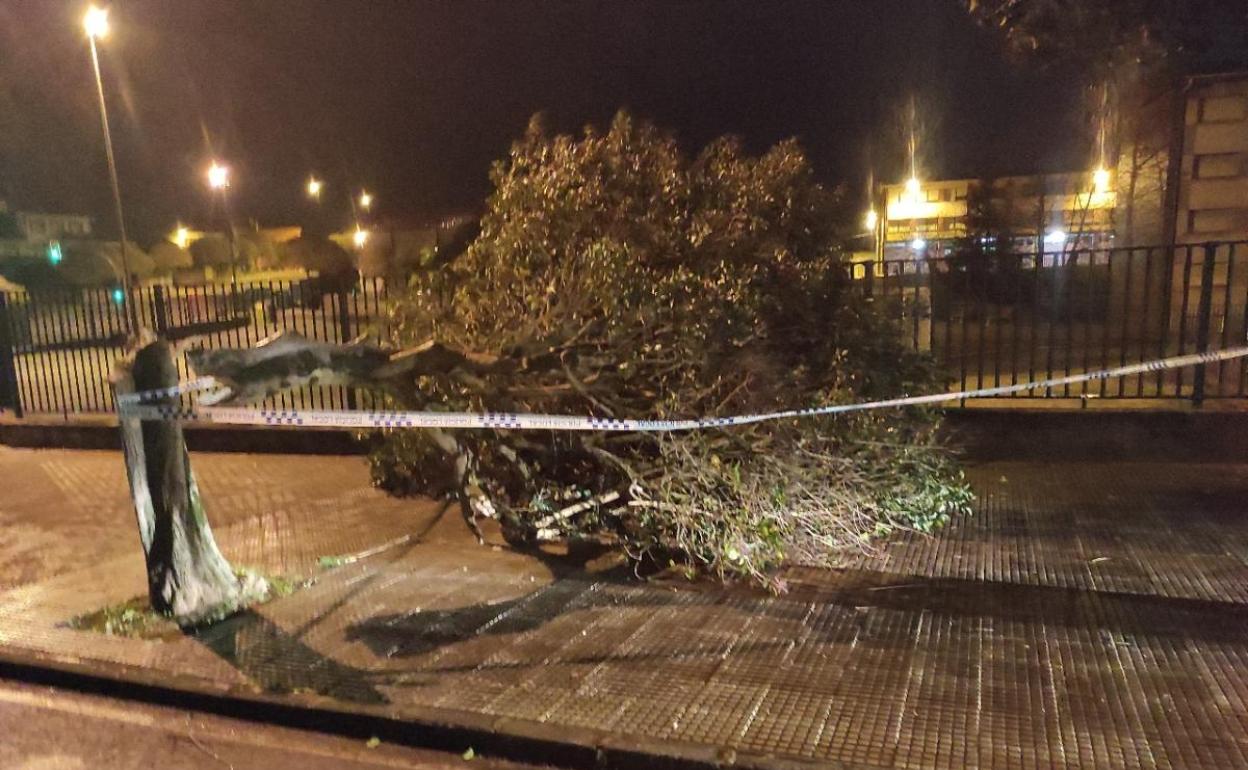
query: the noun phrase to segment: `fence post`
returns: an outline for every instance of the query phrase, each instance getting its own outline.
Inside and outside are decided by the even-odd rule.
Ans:
[[[352,339],[352,333],[349,300],[353,289],[339,289],[334,295],[338,313],[338,322],[341,342],[346,343]],[[347,405],[349,409],[357,409],[355,388],[345,387]]]
[[[1217,249],[1217,243],[1210,242],[1203,245],[1203,259],[1197,320],[1195,353],[1199,355],[1207,352],[1210,326],[1215,264]],[[1194,373],[1192,401],[1195,407],[1200,407],[1204,401],[1207,364],[1199,364]]]
[[[11,331],[11,320],[9,316],[8,294],[0,291],[0,396],[3,400],[3,405],[12,408],[16,417],[23,417],[23,411],[16,369],[15,346]]]
[[[153,321],[157,335],[162,337],[168,328],[168,310],[164,293],[163,287],[159,285],[152,286],[152,296]]]

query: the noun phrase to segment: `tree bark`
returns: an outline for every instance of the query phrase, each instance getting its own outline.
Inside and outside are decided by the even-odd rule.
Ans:
[[[222,618],[268,592],[264,580],[254,576],[239,578],[221,553],[213,537],[190,465],[182,427],[175,421],[143,421],[122,415],[119,421],[130,487],[146,562],[151,604],[155,610],[173,617],[183,627]],[[179,382],[171,343],[145,336],[119,365],[114,380],[117,395],[171,387]],[[172,404],[176,397],[150,402]]]
[[[201,395],[200,402],[206,404],[233,403],[253,403],[293,388],[316,385],[338,385],[378,390],[395,388],[420,376],[441,375],[464,379],[515,369],[513,359],[457,351],[435,342],[396,352],[363,342],[336,344],[313,341],[292,333],[283,333],[260,342],[255,348],[200,350],[189,351],[187,357],[197,375],[214,377],[218,385],[215,390]]]

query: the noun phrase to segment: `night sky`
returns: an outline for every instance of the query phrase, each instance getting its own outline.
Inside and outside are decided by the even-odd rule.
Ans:
[[[299,222],[303,212],[302,184],[311,171],[328,180],[327,195],[363,185],[377,193],[382,213],[407,221],[481,207],[490,162],[502,155],[536,110],[546,111],[552,128],[573,132],[588,122],[603,124],[622,105],[672,131],[692,150],[721,133],[739,134],[753,152],[787,136],[799,137],[822,179],[860,196],[870,164],[885,179],[900,178],[903,157],[897,118],[909,94],[915,94],[923,119],[922,148],[924,176],[1057,170],[1085,166],[1089,144],[1081,92],[1072,74],[1053,67],[1041,73],[1005,61],[992,34],[975,27],[955,0],[689,1],[628,2],[355,0],[119,0],[110,6],[114,32],[100,47],[128,221],[140,242],[167,231],[177,217],[201,223],[209,212],[202,172],[214,152],[235,167],[235,213],[269,224]],[[57,0],[5,0],[0,5],[0,194],[16,208],[93,213],[100,232],[111,233],[108,187],[87,44],[81,30],[82,3]]]

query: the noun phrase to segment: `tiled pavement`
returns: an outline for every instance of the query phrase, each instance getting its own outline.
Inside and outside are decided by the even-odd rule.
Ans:
[[[640,742],[677,755],[705,747],[724,762],[763,763],[777,759],[873,768],[1235,768],[1248,766],[1248,520],[1243,502],[1248,466],[1169,464],[987,464],[972,469],[980,510],[935,537],[903,537],[869,559],[848,559],[835,570],[791,569],[789,593],[778,598],[746,589],[636,582],[621,574],[580,570],[565,562],[478,547],[454,538],[405,543],[322,575],[315,585],[193,637],[148,641],[114,639],[56,627],[66,617],[142,591],[141,565],[128,519],[116,456],[47,452],[38,461],[66,479],[41,505],[47,516],[92,490],[85,500],[107,499],[111,510],[84,541],[108,556],[77,568],[65,552],[46,573],[27,565],[25,582],[0,595],[0,639],[13,650],[140,666],[246,690],[256,688],[378,713],[465,722],[581,742]],[[431,508],[389,499],[366,489],[359,459],[194,457],[225,552],[235,560],[282,570],[310,569],[317,554],[345,552],[421,530],[432,520]],[[31,472],[32,458],[0,455],[0,488]],[[12,497],[0,495],[0,516],[11,517]]]

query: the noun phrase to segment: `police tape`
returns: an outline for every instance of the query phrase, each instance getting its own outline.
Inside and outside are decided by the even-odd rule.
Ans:
[[[638,432],[673,432],[738,426],[770,421],[910,406],[932,405],[967,399],[988,397],[1168,370],[1247,357],[1248,346],[1203,353],[1183,355],[1105,369],[1028,382],[934,394],[743,415],[672,420],[518,413],[336,410],[280,410],[243,407],[185,407],[174,404],[151,404],[156,401],[216,386],[213,378],[200,378],[171,388],[127,394],[119,399],[119,411],[122,418],[170,421],[190,421],[233,425],[356,428],[420,428]]]
[[[130,393],[119,394],[116,399],[120,405],[135,405],[154,402],[180,395],[208,390],[217,387],[217,381],[211,377],[198,377],[169,387]]]

